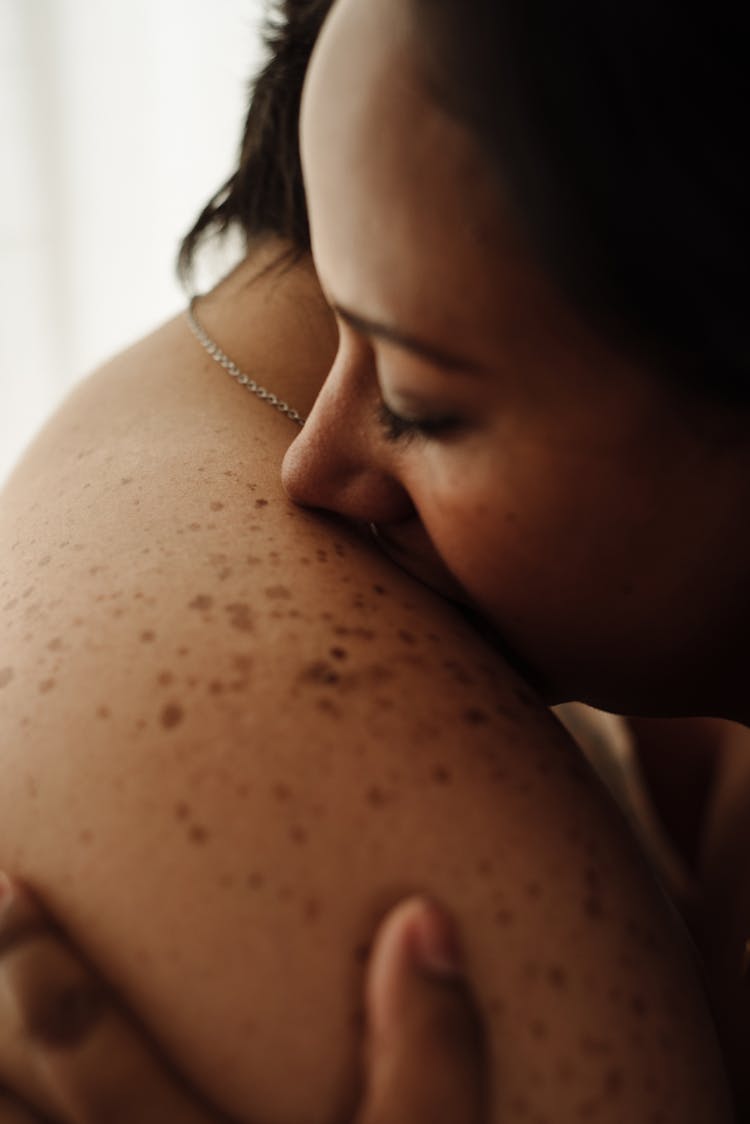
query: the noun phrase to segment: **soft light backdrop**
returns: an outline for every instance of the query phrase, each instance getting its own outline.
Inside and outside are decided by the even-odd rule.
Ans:
[[[173,263],[178,242],[207,198],[232,170],[246,98],[247,80],[260,58],[258,28],[265,0],[0,0],[0,471],[0,484],[28,441],[73,383],[110,355],[182,307],[185,302],[174,275]]]

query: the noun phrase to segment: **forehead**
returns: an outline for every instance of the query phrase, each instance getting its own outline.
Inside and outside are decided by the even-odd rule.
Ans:
[[[466,309],[459,308],[455,293],[470,281],[474,312],[485,318],[497,304],[507,267],[521,257],[521,242],[503,210],[501,192],[485,165],[473,136],[430,98],[421,79],[416,41],[405,0],[337,0],[316,47],[304,93],[301,123],[302,151],[314,251],[321,279],[335,301],[350,304],[371,317],[419,314],[422,324],[428,311],[442,331],[466,330]]]

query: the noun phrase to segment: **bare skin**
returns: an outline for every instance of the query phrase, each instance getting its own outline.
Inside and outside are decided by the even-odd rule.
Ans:
[[[43,432],[8,486],[3,501],[3,719],[0,863],[27,881],[134,1012],[162,1051],[211,1106],[242,1121],[351,1119],[360,1093],[358,1056],[363,962],[379,918],[403,896],[424,891],[454,914],[464,939],[467,972],[487,1035],[491,1091],[488,1120],[569,1120],[715,1122],[730,1118],[719,1058],[689,954],[622,822],[549,714],[454,610],[398,571],[347,528],[292,508],[281,490],[278,467],[295,430],[286,419],[245,394],[206,357],[178,319],[120,357],[79,388]],[[246,286],[262,255],[201,306],[206,327],[240,363],[305,411],[331,358],[335,334],[308,266]]]
[[[160,1055],[143,1030],[70,945],[25,889],[0,875],[0,1072],[25,1099],[0,1091],[0,1124],[42,1124],[51,1118],[76,1124],[129,1124],[229,1124],[227,1117],[201,1099]],[[460,942],[452,925],[427,900],[413,899],[397,905],[376,932],[365,988],[367,1012],[364,1091],[354,1124],[395,1124],[407,1114],[411,1124],[484,1124],[486,1109],[486,1061],[480,1025],[463,976]]]
[[[302,100],[301,141],[313,250],[318,273],[342,329],[339,353],[307,424],[284,460],[287,491],[299,502],[379,524],[396,557],[434,556],[502,634],[548,699],[580,698],[614,712],[667,717],[705,715],[748,725],[749,534],[750,458],[747,409],[729,409],[716,396],[688,392],[680,368],[670,373],[604,338],[554,282],[524,235],[524,226],[484,141],[435,97],[421,63],[427,33],[401,1],[338,0],[317,44]],[[745,942],[750,934],[750,904],[746,888],[748,791],[733,775],[719,784],[720,804],[709,808],[710,782],[720,774],[719,744],[715,761],[679,757],[680,738],[672,738],[671,794],[661,800],[675,829],[688,833],[708,905],[700,920],[711,977],[740,1081],[744,1084],[750,1021],[738,978]],[[367,421],[381,419],[379,438]],[[701,839],[706,815],[714,826]]]

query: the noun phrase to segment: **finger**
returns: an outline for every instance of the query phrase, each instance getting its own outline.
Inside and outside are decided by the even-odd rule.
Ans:
[[[187,1089],[135,1022],[123,1009],[25,890],[12,883],[0,924],[0,1070],[4,1083],[58,1120],[73,1124],[216,1124],[227,1119],[203,1104],[198,1095]]]
[[[9,968],[17,947],[29,940],[48,923],[30,896],[0,872],[0,1085],[2,1092],[0,1123],[11,1119],[19,1112],[12,1100],[11,1091],[31,1107],[52,1114],[52,1102],[38,1071],[38,1056],[27,1040],[17,1002],[9,983]]]
[[[460,966],[461,957],[450,922],[429,900],[416,898],[400,904],[387,918],[377,934],[367,980],[368,1025],[366,1094],[357,1124],[483,1124],[487,1113],[486,1063],[482,1026]]]

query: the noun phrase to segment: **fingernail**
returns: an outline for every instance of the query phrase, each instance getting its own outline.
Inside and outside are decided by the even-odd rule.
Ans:
[[[429,974],[446,979],[455,979],[464,975],[463,955],[455,925],[437,906],[430,902],[425,902],[420,915],[415,919],[412,931],[412,951],[416,965]]]

